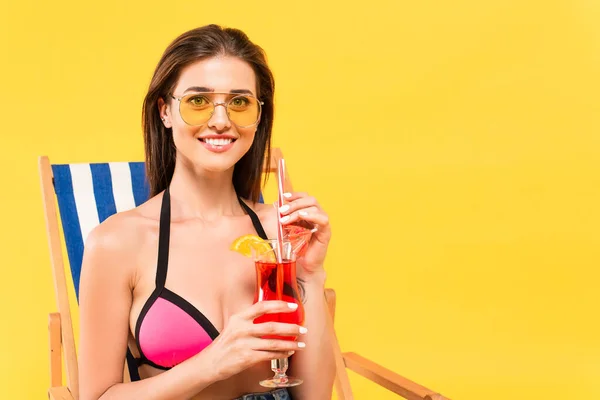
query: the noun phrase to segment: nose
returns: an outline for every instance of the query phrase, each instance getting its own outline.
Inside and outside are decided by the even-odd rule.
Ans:
[[[220,103],[215,103],[214,110],[212,115],[208,122],[208,126],[214,129],[218,132],[225,131],[231,127],[231,123],[227,114],[226,104]]]

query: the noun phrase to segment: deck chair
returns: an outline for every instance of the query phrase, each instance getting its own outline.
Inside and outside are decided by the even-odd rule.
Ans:
[[[114,213],[134,208],[147,200],[149,192],[143,162],[134,162],[70,164],[50,164],[48,157],[42,156],[38,160],[49,247],[58,311],[49,315],[49,338],[50,384],[48,395],[50,400],[78,400],[78,367],[70,304],[67,285],[68,274],[75,288],[75,302],[79,297],[78,288],[85,238],[94,227]],[[353,400],[353,396],[347,372],[347,368],[409,400],[448,400],[439,394],[398,375],[355,353],[342,353],[333,329],[336,301],[335,290],[328,288],[324,294],[330,311],[331,319],[329,324],[334,336],[334,349],[336,364],[335,389],[339,400]],[[124,363],[124,382],[131,381],[138,373],[129,353]],[[262,169],[266,173],[275,172],[282,152],[273,148],[271,162]],[[66,247],[70,269],[66,270],[64,266],[60,225]],[[66,373],[66,384],[62,379],[63,361]]]

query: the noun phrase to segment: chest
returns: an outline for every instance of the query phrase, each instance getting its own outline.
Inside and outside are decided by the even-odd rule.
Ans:
[[[256,283],[256,274],[253,260],[230,250],[231,243],[238,237],[245,234],[256,234],[250,221],[225,221],[219,224],[210,225],[189,223],[183,224],[172,223],[168,245],[169,249],[167,262],[165,287],[184,299],[206,316],[218,331],[222,331],[230,316],[250,306],[253,302]],[[157,266],[159,240],[157,235],[156,239],[144,249],[142,260],[144,267],[140,269],[139,279],[134,292],[134,305],[131,314],[136,314],[135,308],[144,302],[155,289],[156,274],[161,268]]]

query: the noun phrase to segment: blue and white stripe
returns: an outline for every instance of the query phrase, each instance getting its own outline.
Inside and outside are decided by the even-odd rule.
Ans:
[[[78,298],[79,283],[84,244],[91,230],[113,214],[131,209],[148,200],[149,188],[145,177],[144,162],[115,162],[113,163],[100,163],[60,164],[52,165],[54,181],[69,260],[76,293]]]

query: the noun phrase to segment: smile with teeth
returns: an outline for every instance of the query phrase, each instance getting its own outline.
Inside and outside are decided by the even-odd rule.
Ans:
[[[215,147],[224,146],[225,146],[233,142],[234,140],[230,138],[222,138],[218,139],[212,138],[206,138],[204,139],[200,139],[200,141],[201,141]]]

